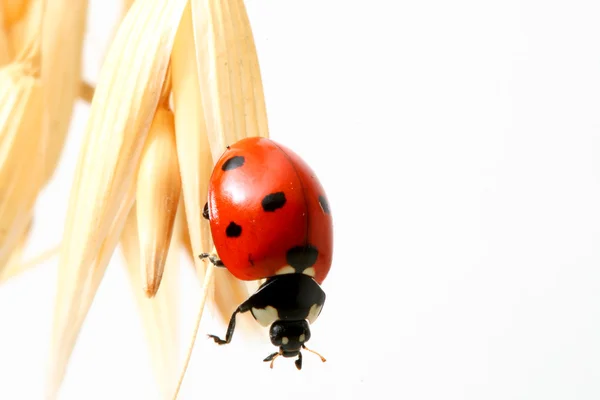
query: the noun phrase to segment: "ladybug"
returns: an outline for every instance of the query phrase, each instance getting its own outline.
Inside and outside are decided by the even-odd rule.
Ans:
[[[302,349],[315,353],[325,362],[322,356],[307,348],[305,344],[311,337],[309,325],[315,322],[321,312],[326,297],[321,285],[331,268],[333,245],[333,227],[330,207],[324,190],[312,169],[293,151],[269,139],[257,137],[243,139],[228,147],[213,169],[208,188],[208,199],[202,215],[209,220],[212,237],[218,255],[203,253],[199,258],[207,259],[216,266],[226,268],[237,278],[244,281],[267,279],[256,292],[236,309],[230,319],[225,338],[209,335],[219,345],[230,343],[235,329],[237,313],[250,312],[258,323],[266,327],[270,326],[270,341],[280,349],[263,360],[272,364],[278,356],[294,358],[297,369],[302,369]]]

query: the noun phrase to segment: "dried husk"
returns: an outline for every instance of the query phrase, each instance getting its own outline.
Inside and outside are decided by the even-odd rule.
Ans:
[[[142,155],[137,178],[137,221],[140,246],[141,274],[144,279],[143,287],[147,297],[153,297],[159,288],[171,240],[181,192],[181,182],[175,142],[174,121],[173,113],[167,108],[163,106],[159,106],[150,129]]]
[[[49,368],[48,395],[52,399],[56,396],[83,321],[99,285],[109,260],[120,238],[122,229],[135,196],[135,178],[142,149],[159,100],[167,69],[175,35],[186,1],[182,0],[149,1],[139,0],[134,3],[121,24],[108,52],[95,92],[72,187],[59,266],[59,275],[54,320],[51,355]]]
[[[124,197],[123,201],[117,211],[111,225],[108,230],[108,234],[98,250],[98,254],[91,262],[88,268],[90,272],[84,279],[80,279],[76,285],[71,284],[61,285],[63,279],[67,279],[67,275],[59,269],[59,286],[67,287],[73,291],[68,293],[71,297],[82,301],[67,304],[68,311],[64,312],[66,307],[61,309],[58,301],[60,294],[57,294],[57,302],[55,308],[51,354],[46,392],[46,399],[54,399],[57,395],[68,366],[68,362],[85,318],[94,299],[89,293],[95,294],[106,270],[108,264],[118,243],[128,215],[134,203],[135,195],[134,186],[131,186]]]
[[[201,216],[201,211],[207,199],[208,183],[214,164],[209,144],[198,74],[198,64],[195,56],[196,48],[193,37],[193,29],[190,6],[188,5],[181,22],[172,55],[173,91],[178,152],[181,168],[184,198],[186,209],[186,226],[188,230],[185,235],[186,248],[192,262],[196,264],[199,278],[203,279],[207,265],[198,262],[197,255],[203,252],[208,252],[213,246],[208,222]],[[209,299],[216,308],[217,314],[223,319],[228,319],[235,308],[248,297],[248,291],[245,284],[232,276],[227,270],[220,269],[215,272],[214,285],[209,288]]]
[[[41,33],[42,29],[42,19],[44,12],[45,0],[29,0],[25,1],[21,1],[22,4],[17,6],[15,1],[14,6],[5,8],[5,12],[12,17],[4,19],[7,29],[10,55],[11,59],[19,58],[23,51],[35,41],[38,41],[37,46],[40,46],[39,40],[43,37]]]
[[[43,260],[37,259],[32,263],[30,262],[25,264],[22,260],[23,252],[30,234],[32,225],[32,220],[30,220],[20,239],[14,248],[4,268],[0,272],[0,282],[3,282],[15,276],[16,276],[30,267],[35,266]]]
[[[18,21],[22,19],[27,9],[27,7],[31,0],[0,0],[0,8],[2,12],[3,16],[3,21],[6,26],[10,26]]]
[[[208,180],[214,163],[221,155],[227,146],[245,137],[254,136],[269,137],[262,83],[252,33],[243,1],[191,0],[191,15],[186,11],[181,23],[173,53],[173,84],[178,152],[182,174],[182,184],[191,253],[197,265],[197,254],[211,249],[208,222],[200,215],[206,200]],[[227,271],[218,270],[208,263],[203,288],[209,288],[211,280],[217,276],[233,290],[228,291],[226,285],[216,286],[214,297],[222,317],[229,317],[236,306],[247,297],[247,289],[243,283],[235,282]],[[176,397],[191,355],[190,348],[175,395]],[[202,315],[200,309],[193,341]],[[190,37],[190,28],[193,32],[193,41]],[[256,286],[252,282],[247,286]]]
[[[257,136],[269,137],[268,123],[260,69],[251,27],[243,1],[191,0],[194,34],[202,99],[212,156],[215,162],[221,155],[227,146],[245,137]],[[224,318],[229,318],[236,306],[247,297],[248,287],[252,290],[256,288],[256,283],[246,283],[244,290],[240,289],[240,283],[226,271],[219,269],[216,273],[216,282],[227,279],[228,285],[223,285],[225,290],[215,290],[215,302],[218,306],[219,314]]]
[[[201,215],[201,210],[207,198],[208,180],[211,173],[213,164],[206,129],[197,73],[190,4],[188,4],[184,12],[176,37],[172,55],[172,90],[175,115],[175,127],[177,150],[181,174],[183,197],[190,238],[195,254],[207,251],[212,245],[209,226]],[[200,277],[205,274],[205,265],[195,261]]]
[[[140,267],[140,250],[135,206],[130,212],[124,229],[121,235],[121,246],[124,256],[133,291],[143,322],[152,360],[155,375],[162,397],[167,398],[172,392],[177,372],[179,351],[178,332],[178,321],[179,263],[182,217],[179,212],[176,220],[174,232],[166,261],[166,265],[160,289],[154,298],[148,299],[145,294],[140,288],[145,280]]]
[[[122,0],[122,8],[121,8],[124,15],[127,12],[134,2],[136,0]]]
[[[71,110],[61,118],[56,119],[59,113],[58,109],[66,107],[69,102],[65,97],[74,82],[79,83],[79,79],[86,8],[78,8],[82,1],[68,1],[70,12],[56,12],[57,8],[62,8],[65,2],[61,0],[32,0],[19,2],[11,1],[0,2],[0,27],[4,28],[5,20],[10,23],[13,42],[9,44],[7,30],[0,29],[0,65],[4,64],[11,71],[20,70],[25,79],[35,79],[35,85],[45,89],[35,88],[36,96],[42,96],[41,103],[25,105],[27,116],[23,117],[29,127],[25,129],[26,135],[19,140],[28,140],[38,147],[27,149],[28,145],[14,147],[17,132],[4,129],[0,132],[0,151],[2,160],[9,156],[14,158],[34,160],[30,171],[26,171],[27,176],[18,175],[17,170],[11,172],[12,178],[17,182],[13,188],[8,180],[4,180],[1,185],[7,190],[11,190],[12,200],[25,207],[33,208],[37,196],[45,183],[51,176],[63,146],[71,116]],[[16,222],[7,233],[8,240],[0,242],[1,249],[9,253],[15,242],[12,238],[21,234],[25,223],[22,213],[13,210],[9,205],[0,225],[10,225],[9,218],[15,218]],[[5,279],[16,275],[22,270],[35,265],[30,262],[16,262],[17,258],[9,254],[12,260],[9,271],[5,271],[3,275]],[[65,80],[57,67],[66,63],[75,65],[76,69],[67,71]],[[56,141],[57,136],[52,129],[58,120],[64,128],[61,140]],[[13,89],[3,81],[0,85],[4,94],[9,94]],[[75,56],[70,57],[68,51],[76,41]],[[6,253],[0,255],[0,271],[4,266]],[[79,29],[74,29],[72,22],[74,18],[78,18],[80,25]],[[5,64],[6,57],[12,58],[12,64]],[[5,5],[11,15],[5,19]],[[26,177],[37,173],[35,181]],[[33,261],[42,262],[44,258],[34,258]],[[13,118],[20,118],[19,110]],[[36,124],[36,129],[32,128],[31,124]],[[35,155],[34,151],[40,151],[39,155]],[[33,183],[37,187],[33,191]]]
[[[245,137],[256,136],[269,137],[268,127],[262,82],[254,40],[243,0],[191,0],[194,25],[194,35],[199,63],[199,74],[210,144],[215,159],[223,152],[226,146]]]
[[[42,124],[42,84],[39,79],[40,59],[40,47],[43,5],[40,0],[30,1],[23,23],[29,28],[27,34],[23,35],[21,47],[17,48],[18,54],[10,63],[0,67],[0,147],[0,276],[13,276],[18,272],[19,248],[25,241],[32,217],[32,210],[43,181],[46,137],[43,133]],[[10,260],[11,271],[6,271]],[[7,21],[3,17],[3,24]]]
[[[4,9],[0,4],[0,67],[1,67],[8,63],[11,59],[10,54],[10,50],[8,38],[7,33],[7,26],[6,28],[4,13],[5,13]]]
[[[61,155],[68,132],[72,116],[74,104],[79,94],[82,68],[82,53],[88,6],[88,0],[43,0],[46,1],[43,20],[43,40],[41,44],[42,58],[41,78],[45,88],[44,103],[44,123],[48,137],[46,149],[46,180],[50,179],[54,172]]]
[[[29,62],[10,64],[0,69],[0,105],[0,272],[5,267],[22,238],[31,219],[32,209],[42,182],[44,167],[42,126],[41,122],[42,102],[42,87],[38,78],[31,75],[34,70]]]

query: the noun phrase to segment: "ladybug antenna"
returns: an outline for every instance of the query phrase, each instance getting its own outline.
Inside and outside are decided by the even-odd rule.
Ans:
[[[326,360],[322,355],[315,351],[308,348],[304,345],[302,345],[302,347],[303,349],[319,356],[322,362],[326,362]]]
[[[198,256],[200,260],[204,260],[207,259],[216,267],[226,268],[225,267],[223,263],[220,259],[219,259],[217,255],[208,253],[200,253],[199,256]]]
[[[262,361],[267,362],[271,361],[270,366],[271,369],[273,369],[273,367],[275,359],[283,354],[282,350],[281,350],[278,352],[273,353],[267,357]]]

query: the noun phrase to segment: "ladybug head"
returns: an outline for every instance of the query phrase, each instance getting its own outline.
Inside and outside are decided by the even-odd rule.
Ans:
[[[303,345],[310,339],[311,335],[309,326],[307,320],[293,321],[288,321],[278,320],[271,325],[270,332],[270,338],[273,345],[281,347],[280,348],[281,355],[285,357],[293,357],[298,356]]]
[[[305,344],[311,337],[309,325],[306,320],[297,320],[293,321],[277,320],[271,325],[270,332],[270,337],[272,344],[279,347],[279,351],[268,356],[264,361],[271,361],[271,368],[273,368],[273,362],[278,356],[291,357],[298,357],[295,364],[299,371],[302,367],[302,356],[301,349],[317,354],[323,362],[327,361],[321,355],[307,348]]]

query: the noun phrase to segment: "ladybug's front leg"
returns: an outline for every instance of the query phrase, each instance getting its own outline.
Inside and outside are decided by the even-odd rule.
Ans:
[[[244,313],[250,310],[252,305],[252,297],[247,300],[239,306],[233,313],[230,319],[225,338],[224,340],[215,335],[208,335],[208,337],[212,338],[217,344],[221,345],[230,343],[235,329],[236,323],[236,317],[238,313]]]
[[[230,343],[231,340],[235,329],[236,321],[236,316],[240,311],[239,306],[237,310],[232,314],[227,330],[225,340],[222,339],[215,335],[210,335],[209,333],[208,337],[214,339],[215,343],[221,345]]]
[[[223,267],[224,269],[225,265],[223,263],[216,255],[207,253],[202,253],[199,255],[199,259],[202,260],[208,258],[211,263],[216,267]]]

